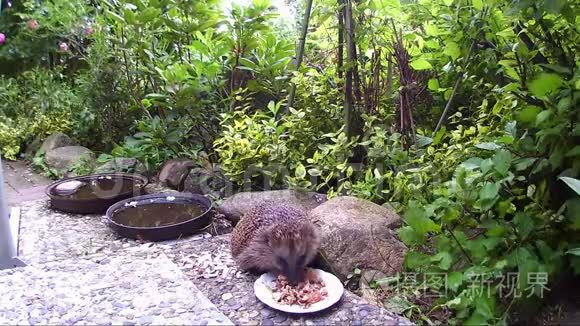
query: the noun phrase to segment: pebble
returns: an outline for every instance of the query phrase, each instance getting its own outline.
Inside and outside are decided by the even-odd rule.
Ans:
[[[267,318],[263,318],[265,319],[262,319],[262,321],[261,325],[264,326],[273,326],[274,324],[275,323],[271,320]]]
[[[360,310],[359,312],[359,316],[362,318],[364,318],[368,316],[369,314],[370,313],[366,310]]]
[[[263,308],[261,311],[262,316],[267,317],[271,316],[274,312],[270,309],[266,308]]]
[[[233,294],[231,293],[225,293],[221,296],[222,300],[226,301],[232,298],[233,296]]]
[[[233,310],[237,310],[241,308],[241,304],[238,303],[234,301],[230,301],[229,304],[230,309]]]
[[[288,318],[288,316],[284,314],[280,313],[272,319],[274,322],[279,324],[285,322]]]

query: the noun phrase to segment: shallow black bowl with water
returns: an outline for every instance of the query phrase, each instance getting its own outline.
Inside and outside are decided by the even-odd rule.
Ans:
[[[119,201],[128,198],[144,194],[144,189],[148,182],[147,178],[137,174],[115,173],[104,173],[70,178],[57,181],[46,187],[46,194],[50,197],[51,207],[65,212],[87,214],[104,214],[110,206]]]
[[[108,209],[106,215],[109,227],[122,236],[135,239],[154,241],[158,241],[174,239],[201,231],[211,224],[211,214],[212,204],[210,200],[202,195],[189,193],[159,193],[131,198],[118,202]]]

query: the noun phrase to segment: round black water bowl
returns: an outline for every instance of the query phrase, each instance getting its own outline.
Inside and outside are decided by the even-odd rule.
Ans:
[[[51,207],[58,210],[71,213],[84,214],[104,214],[110,206],[119,201],[128,198],[141,195],[145,193],[144,187],[148,184],[148,179],[142,175],[121,173],[104,173],[68,178],[54,182],[46,187],[46,194],[50,199]],[[60,193],[57,187],[71,181],[79,181],[87,186],[80,191],[67,194]]]
[[[200,194],[186,193],[158,193],[126,199],[111,206],[106,212],[106,216],[109,227],[123,237],[151,241],[159,241],[175,239],[202,231],[211,224],[212,201]]]

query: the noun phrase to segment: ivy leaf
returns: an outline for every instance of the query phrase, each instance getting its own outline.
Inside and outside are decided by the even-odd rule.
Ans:
[[[404,262],[405,266],[411,269],[415,269],[415,268],[429,264],[429,256],[426,255],[419,252],[414,251],[410,251],[405,255]]]
[[[415,70],[423,70],[432,69],[432,66],[427,60],[423,59],[416,59],[410,63],[411,67]]]
[[[412,227],[408,226],[405,226],[400,228],[397,232],[398,235],[402,242],[409,246],[412,245],[420,243],[420,238]]]
[[[492,168],[493,164],[492,160],[488,158],[489,159],[482,160],[480,168],[483,174],[485,174]]]
[[[439,267],[443,270],[448,270],[453,262],[453,258],[449,252],[445,251],[437,254],[431,258],[432,263],[433,262],[439,262]]]
[[[427,233],[430,232],[440,232],[440,228],[434,221],[427,217],[426,211],[422,208],[417,206],[413,206],[405,212],[404,220],[417,234],[417,236],[420,241],[424,240]]]
[[[480,203],[482,211],[483,210],[487,210],[491,208],[495,203],[497,199],[500,187],[496,184],[487,182],[481,189],[479,193]]]
[[[561,77],[557,74],[551,73],[541,73],[532,81],[527,85],[532,94],[538,97],[541,97],[549,95],[555,91],[563,85],[563,81]]]
[[[501,151],[497,151],[492,160],[494,164],[494,169],[503,176],[505,176],[509,170],[512,161],[512,157],[511,153],[506,150],[499,150]]]
[[[445,54],[449,56],[454,60],[455,60],[461,55],[461,51],[458,44],[455,42],[451,41],[447,43],[443,52]]]
[[[498,194],[499,190],[499,186],[495,183],[493,183],[487,182],[481,189],[479,194],[480,198],[485,199],[491,199],[495,198]]]
[[[580,195],[580,180],[574,178],[568,177],[559,177],[559,179],[561,179],[563,181],[572,189],[579,195]]]

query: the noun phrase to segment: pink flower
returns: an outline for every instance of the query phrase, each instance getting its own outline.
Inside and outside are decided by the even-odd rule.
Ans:
[[[84,30],[85,34],[92,34],[94,30],[92,30],[94,29],[90,26],[87,27],[86,26]]]
[[[4,44],[6,39],[6,38],[5,34],[1,33],[0,34],[0,45]]]
[[[68,44],[65,42],[60,42],[59,47],[61,51],[66,52],[68,51]]]
[[[33,30],[34,30],[38,29],[39,25],[37,21],[35,20],[31,20],[29,21],[28,22],[28,27]]]

